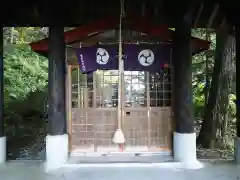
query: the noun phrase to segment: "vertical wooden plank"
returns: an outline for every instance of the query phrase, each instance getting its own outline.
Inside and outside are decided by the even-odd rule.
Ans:
[[[77,87],[78,91],[77,92],[77,107],[79,108],[83,107],[81,106],[82,100],[81,96],[80,81],[80,72],[81,71],[77,70]]]
[[[89,116],[88,118],[88,113],[90,109],[88,103],[88,96],[89,98],[88,93],[88,83],[87,74],[85,77],[85,84],[83,94],[83,102],[84,106],[82,107],[84,111],[85,115],[85,127],[84,131],[85,133],[84,137],[87,138],[88,138],[87,134],[88,130],[88,128],[87,124],[89,124],[88,122]],[[86,145],[85,142],[84,145]]]
[[[173,107],[172,109],[173,103],[173,87],[174,89],[173,84],[173,76],[174,78],[173,73],[172,58],[172,47],[171,50],[171,55],[169,67],[170,69],[170,80],[171,86],[170,84],[171,94],[171,104],[169,112],[170,114],[170,132],[171,134],[169,136],[171,144],[170,143],[171,147],[170,147],[172,151],[173,147],[173,133],[176,129],[175,126],[175,122],[173,116]]]
[[[145,80],[146,84],[147,98],[146,96],[147,100],[147,104],[148,118],[147,117],[148,125],[148,134],[147,138],[148,148],[150,148],[151,144],[151,114],[150,99],[150,83],[149,85],[150,74],[149,72],[145,72],[146,74],[145,78],[147,79]]]
[[[97,96],[97,75],[96,70],[93,74],[93,108],[97,108],[96,102]]]
[[[87,75],[85,78],[86,82],[85,80],[86,84],[86,86],[84,88],[84,93],[83,91],[84,97],[83,95],[84,107],[86,109],[88,109],[88,89],[87,82],[88,84],[87,79]]]
[[[67,108],[66,106],[67,112],[67,120],[69,139],[69,151],[71,154],[72,148],[72,69],[71,65],[68,65],[68,67],[66,79],[66,84],[67,94],[66,98]]]
[[[93,107],[95,111],[97,107],[96,98],[97,100],[97,72],[95,72],[97,71],[93,72],[93,103],[92,107]],[[94,148],[94,152],[97,152],[97,147],[98,149],[97,145],[96,134],[94,131],[94,141],[93,139],[94,143],[93,144]]]

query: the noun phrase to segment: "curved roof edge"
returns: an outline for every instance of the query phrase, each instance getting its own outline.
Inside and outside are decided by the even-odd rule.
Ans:
[[[118,21],[119,21],[118,17],[108,17],[106,18],[100,19],[74,29],[69,31],[64,32],[65,43],[67,44],[71,44],[75,42],[80,41],[90,36],[95,33],[100,33],[110,29],[112,29],[118,26]],[[149,36],[156,37],[160,39],[165,40],[167,41],[172,40],[174,32],[174,31],[170,30],[168,27],[160,25],[156,25],[149,21],[149,20],[135,16],[130,16],[132,17],[127,18],[128,25],[130,29],[136,31],[144,33],[148,35]],[[194,55],[199,53],[210,48],[210,42],[205,40],[193,37],[192,38],[191,42],[192,48],[192,54]],[[48,56],[48,38],[46,38],[30,44],[30,45],[33,51],[34,51],[44,56]]]

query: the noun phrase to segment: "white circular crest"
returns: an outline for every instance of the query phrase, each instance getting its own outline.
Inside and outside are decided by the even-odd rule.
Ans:
[[[154,54],[152,50],[148,49],[145,49],[141,51],[140,52],[138,55],[138,59],[139,63],[143,66],[149,66],[153,64],[154,60]]]
[[[97,48],[96,57],[96,62],[101,65],[107,64],[109,60],[109,54],[106,49],[102,48]]]

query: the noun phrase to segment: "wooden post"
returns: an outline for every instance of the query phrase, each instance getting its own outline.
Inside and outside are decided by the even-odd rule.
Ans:
[[[48,119],[48,127],[47,125],[48,134],[46,140],[46,164],[45,168],[46,171],[53,170],[60,167],[62,165],[67,161],[69,148],[68,143],[67,125],[66,102],[66,71],[65,50],[64,31],[64,27],[49,27],[49,62],[48,85],[48,89],[49,107],[48,114],[49,112]]]
[[[240,138],[240,103],[239,105],[240,99],[240,95],[239,91],[240,89],[237,85],[236,87],[237,97],[236,105],[237,109],[237,122],[236,126],[237,130],[237,137]],[[239,61],[240,61],[240,60],[237,60],[238,59],[240,59],[240,28],[238,27],[236,27],[236,33],[235,38],[236,36],[236,62]]]
[[[237,99],[236,104],[237,110],[237,114],[236,119],[237,119],[236,123],[237,135],[235,142],[235,162],[238,164],[240,164],[240,106],[239,102],[240,102],[239,98],[240,94],[239,92],[240,88],[236,85],[236,89]],[[236,27],[236,31],[235,35],[236,39],[236,62],[239,61],[240,61],[240,28],[237,25]],[[237,73],[237,68],[236,71]],[[238,58],[239,60],[237,60]]]
[[[4,163],[6,160],[6,140],[4,126],[5,122],[4,121],[4,67],[3,50],[3,29],[1,25],[0,35],[1,39],[0,40],[0,164]]]
[[[190,43],[191,39],[191,17],[190,13],[183,16],[179,21],[175,30],[173,42],[173,52],[172,56],[173,74],[173,117],[176,123],[176,128],[174,134],[174,144],[173,151],[174,159],[181,162],[187,168],[198,168],[203,167],[198,162],[196,158],[196,135],[193,131],[193,125],[194,119],[192,107],[192,59]]]
[[[67,116],[67,124],[69,139],[69,152],[73,151],[72,150],[72,66],[70,65],[69,64],[67,69],[66,85],[67,94],[66,97],[66,104],[67,108],[66,106]]]
[[[174,85],[173,94],[174,97],[173,102],[173,107],[174,117],[176,124],[176,132],[181,133],[193,133],[193,122],[192,99],[192,58],[190,45],[191,31],[191,26],[186,23],[182,23],[175,29],[175,33],[173,49],[173,57],[172,61],[173,69],[173,81]]]
[[[66,134],[67,130],[66,127],[66,123],[65,94],[65,77],[66,71],[65,52],[64,35],[63,37],[64,28],[62,27],[50,27],[49,30],[49,65],[48,86],[49,86],[48,90],[50,107],[49,108],[49,117],[48,130],[48,134],[53,135],[61,135]]]
[[[1,26],[0,35],[0,39],[1,37],[0,42],[0,138],[5,136],[4,129],[4,120],[3,116],[4,102],[4,65],[3,61],[4,63],[3,56],[3,29]]]

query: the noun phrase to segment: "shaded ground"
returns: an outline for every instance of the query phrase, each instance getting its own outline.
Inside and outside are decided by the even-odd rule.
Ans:
[[[79,180],[77,179],[86,180],[135,180],[133,179],[142,180],[157,180],[161,179],[172,180],[218,180],[240,180],[240,166],[235,165],[231,162],[205,163],[205,168],[198,170],[184,170],[180,168],[179,164],[170,163],[152,164],[147,164],[143,165],[139,164],[124,164],[118,165],[114,164],[98,165],[94,164],[90,165],[85,165],[79,166],[69,165],[60,169],[52,174],[48,174],[44,173],[41,163],[33,162],[26,163],[10,163],[0,167],[0,180],[32,180],[34,176],[34,180]]]
[[[45,137],[43,134],[42,136],[40,135],[37,140],[31,143],[30,144],[29,146],[21,148],[15,148],[15,151],[13,153],[9,153],[9,159],[12,160],[45,160],[46,149],[45,144]],[[221,150],[217,150],[199,149],[201,148],[197,149],[197,158],[200,159],[233,159],[233,154],[234,153]]]

